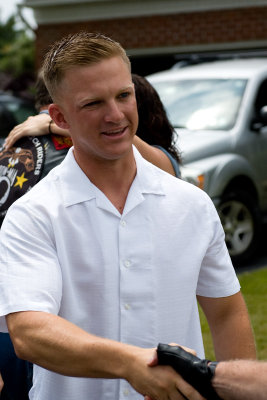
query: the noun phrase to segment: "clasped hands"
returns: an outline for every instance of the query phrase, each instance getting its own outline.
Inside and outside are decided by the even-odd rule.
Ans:
[[[177,345],[160,344],[157,346],[155,357],[149,364],[150,368],[157,365],[169,365],[188,383],[207,400],[220,400],[220,398],[217,394],[212,386],[212,379],[214,375],[216,366],[217,363],[212,363],[208,360],[198,358],[191,350],[183,348]],[[145,396],[145,400],[153,400],[149,396]],[[182,398],[187,398],[182,394],[181,392]]]

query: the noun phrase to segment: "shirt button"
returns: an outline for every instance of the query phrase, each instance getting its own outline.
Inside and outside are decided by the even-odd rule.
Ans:
[[[123,391],[123,395],[128,396],[129,395],[129,391],[130,390],[126,389]]]
[[[131,263],[129,260],[126,260],[124,263],[125,267],[128,268],[130,267]]]
[[[120,224],[121,224],[122,227],[125,227],[126,225],[126,223],[123,219]]]
[[[129,304],[127,303],[125,303],[124,306],[126,310],[129,310],[131,308]]]

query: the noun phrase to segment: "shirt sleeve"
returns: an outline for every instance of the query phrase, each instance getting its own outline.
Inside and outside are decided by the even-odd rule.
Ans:
[[[28,207],[26,201],[20,202],[15,203],[9,210],[2,226],[0,233],[0,330],[6,331],[5,315],[13,312],[26,311],[41,311],[55,314],[59,311],[62,293],[62,276],[50,227],[47,224],[47,218],[42,218],[42,213]]]
[[[201,296],[218,298],[221,297],[226,297],[234,294],[240,291],[240,285],[229,254],[225,241],[225,235],[217,212],[210,198],[208,198],[208,205],[209,203],[207,221],[210,226],[210,230],[212,233],[209,246],[203,258],[199,275],[197,290],[197,294]]]

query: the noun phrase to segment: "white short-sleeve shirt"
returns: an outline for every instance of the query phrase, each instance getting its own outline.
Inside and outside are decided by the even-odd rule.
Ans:
[[[0,325],[3,331],[6,327],[4,316],[12,312],[31,310],[57,314],[93,334],[142,347],[155,347],[159,343],[175,342],[195,349],[200,357],[204,356],[202,338],[197,305],[196,294],[208,297],[225,297],[238,292],[240,287],[224,242],[224,233],[212,201],[203,191],[166,173],[144,160],[134,147],[137,169],[137,174],[131,186],[122,216],[100,190],[90,182],[76,162],[71,149],[62,163],[10,208],[0,231]],[[36,400],[94,400],[143,399],[124,380],[74,378],[62,376],[34,365],[34,383],[29,398]]]

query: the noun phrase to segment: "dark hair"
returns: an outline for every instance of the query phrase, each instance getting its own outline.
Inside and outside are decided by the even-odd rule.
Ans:
[[[157,145],[162,147],[170,153],[177,161],[181,163],[181,157],[179,152],[175,145],[175,141],[177,137],[174,127],[170,123],[163,105],[157,92],[149,82],[143,77],[132,73],[132,79],[135,86],[135,90],[139,120],[138,128],[136,134],[144,141],[151,145]]]
[[[41,107],[46,106],[52,103],[53,103],[52,99],[46,87],[45,83],[43,79],[43,75],[41,71],[40,71],[37,77],[37,79],[35,85],[35,107],[38,112],[40,111]]]

